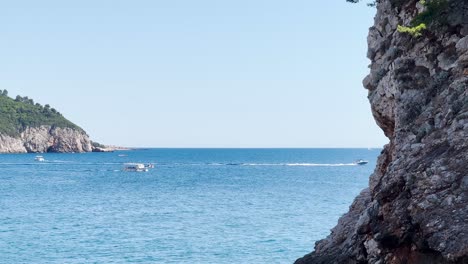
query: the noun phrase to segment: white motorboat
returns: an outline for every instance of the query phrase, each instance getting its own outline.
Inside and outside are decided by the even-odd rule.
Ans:
[[[35,161],[42,162],[46,161],[44,160],[46,159],[42,156],[36,156],[35,159]]]
[[[368,161],[361,159],[357,160],[355,162],[356,165],[364,165],[368,163]]]
[[[125,164],[124,165],[124,171],[137,172],[147,172],[149,169],[144,165],[146,164],[138,163],[127,163]]]

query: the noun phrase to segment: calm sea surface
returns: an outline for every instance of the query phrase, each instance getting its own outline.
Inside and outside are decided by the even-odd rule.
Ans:
[[[44,154],[46,162],[34,162],[34,155],[0,155],[0,263],[290,263],[313,249],[314,242],[326,236],[342,214],[346,212],[354,197],[366,186],[380,150],[356,149],[151,149],[124,152],[76,154]],[[147,173],[122,172],[124,162],[156,163],[156,167]],[[360,167],[351,163],[358,158],[370,160],[369,164]]]

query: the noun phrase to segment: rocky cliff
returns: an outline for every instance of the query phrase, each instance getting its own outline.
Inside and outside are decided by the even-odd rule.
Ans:
[[[0,134],[0,153],[27,153],[31,152],[35,153],[52,152],[89,152],[93,150],[91,142],[87,134],[80,130],[69,128],[65,128],[46,126],[42,126],[38,127],[28,127],[16,137],[3,134]]]
[[[377,167],[370,178],[369,188],[362,191],[351,206],[349,212],[343,216],[327,238],[316,243],[315,251],[297,260],[296,264],[315,263],[468,263],[468,45],[468,0],[446,0],[437,21],[419,36],[398,32],[397,25],[409,25],[414,18],[424,10],[424,1],[411,1],[383,0],[378,2],[374,26],[370,28],[368,39],[368,56],[372,61],[370,73],[363,82],[368,90],[372,111],[376,121],[390,141],[379,157]]]
[[[18,95],[15,99],[8,97],[8,90],[0,90],[0,153],[22,153],[31,152],[35,153],[52,152],[79,152],[102,151],[113,151],[106,146],[90,141],[89,137],[84,130],[64,117],[60,112],[46,104],[44,106],[27,97],[22,97]]]

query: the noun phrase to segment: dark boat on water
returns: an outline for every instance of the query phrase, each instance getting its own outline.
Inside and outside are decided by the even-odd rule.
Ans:
[[[357,160],[355,162],[356,165],[364,165],[368,163],[368,161],[361,159]]]

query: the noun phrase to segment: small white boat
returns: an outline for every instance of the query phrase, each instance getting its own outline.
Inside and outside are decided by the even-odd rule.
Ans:
[[[42,156],[36,156],[34,160],[40,162],[44,162],[45,160],[46,159]]]
[[[361,159],[357,160],[355,162],[356,165],[364,165],[368,163],[368,161]]]
[[[124,171],[139,172],[147,172],[148,170],[148,168],[144,165],[146,164],[136,163],[128,163],[124,164]]]

